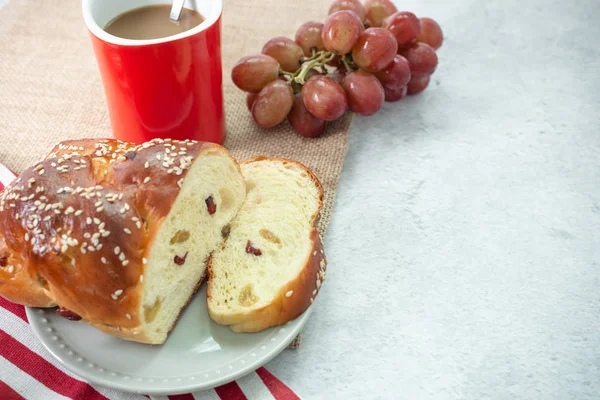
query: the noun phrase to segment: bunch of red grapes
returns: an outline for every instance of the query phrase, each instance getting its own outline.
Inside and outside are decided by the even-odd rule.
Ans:
[[[324,23],[311,21],[304,24],[296,31],[295,41],[285,37],[277,37],[268,41],[262,49],[262,54],[246,56],[238,61],[232,71],[232,79],[236,86],[247,92],[247,105],[256,123],[263,128],[272,127],[282,122],[286,117],[293,128],[301,135],[307,137],[318,137],[325,129],[326,121],[338,120],[348,109],[362,116],[372,115],[380,109],[385,101],[392,102],[399,101],[407,95],[417,94],[427,87],[438,63],[436,51],[442,44],[443,34],[438,24],[431,18],[417,18],[412,12],[398,12],[391,0],[367,0],[364,4],[357,0],[335,0]]]

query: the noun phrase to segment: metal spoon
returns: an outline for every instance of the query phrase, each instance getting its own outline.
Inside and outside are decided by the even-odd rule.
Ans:
[[[170,20],[174,22],[179,22],[180,15],[183,8],[184,2],[186,0],[174,0],[172,4],[172,7],[170,13]]]

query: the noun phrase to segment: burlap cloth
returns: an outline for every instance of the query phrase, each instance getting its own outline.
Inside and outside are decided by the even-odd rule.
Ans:
[[[38,159],[58,140],[93,137],[110,137],[111,133],[103,90],[88,34],[83,21],[80,0],[10,0],[0,11],[0,161],[18,173]],[[234,86],[230,78],[231,68],[238,59],[245,55],[259,52],[266,41],[275,36],[293,37],[298,26],[308,20],[324,20],[330,2],[317,0],[294,1],[290,0],[225,0],[224,5],[222,40],[227,137],[224,144],[237,159],[242,160],[261,154],[294,159],[306,164],[319,178],[324,188],[325,198],[319,229],[324,235],[333,208],[336,189],[347,148],[348,133],[352,118],[350,114],[329,125],[325,135],[317,139],[306,139],[295,133],[286,122],[267,130],[256,127],[246,108],[245,94]],[[299,345],[299,336],[292,346]]]

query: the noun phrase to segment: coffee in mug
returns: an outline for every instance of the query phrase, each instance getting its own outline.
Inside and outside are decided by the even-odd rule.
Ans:
[[[109,34],[126,39],[139,40],[150,39],[154,39],[171,36],[184,32],[195,27],[204,21],[204,17],[198,12],[194,10],[183,8],[180,15],[179,21],[171,21],[170,16],[171,5],[166,4],[157,4],[136,8],[125,12],[119,15],[106,24],[104,30]]]

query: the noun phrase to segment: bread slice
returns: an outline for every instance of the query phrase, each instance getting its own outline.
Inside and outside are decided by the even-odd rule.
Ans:
[[[144,269],[142,298],[139,314],[144,316],[139,329],[150,343],[163,343],[182,311],[206,277],[209,255],[223,240],[222,228],[228,225],[243,204],[246,186],[237,163],[224,148],[215,146],[198,157],[190,168],[179,193],[168,213],[156,231],[147,253],[147,264]],[[210,196],[214,205],[214,215],[207,211],[207,201]]]
[[[209,261],[209,275],[207,300],[209,315],[216,323],[229,326],[234,332],[255,332],[293,320],[305,311],[315,299],[324,280],[326,263],[321,238],[316,228],[322,205],[323,191],[320,183],[313,173],[299,162],[283,159],[260,157],[240,164],[248,187],[246,201],[231,223],[229,236],[223,246],[214,251]]]
[[[81,320],[109,334],[129,340],[154,344],[163,344],[183,309],[205,277],[210,253],[223,242],[223,227],[228,225],[243,204],[246,194],[246,184],[237,161],[222,147],[217,144],[157,139],[140,145],[109,139],[85,139],[60,142],[44,159],[27,169],[0,194],[0,295],[13,302],[34,307],[60,307],[59,314],[71,319]]]

